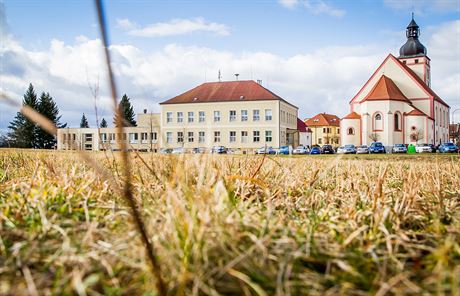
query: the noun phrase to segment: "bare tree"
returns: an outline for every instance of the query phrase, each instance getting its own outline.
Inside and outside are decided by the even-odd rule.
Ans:
[[[377,142],[380,138],[380,135],[377,133],[371,133],[370,135],[369,133],[369,137],[373,142]]]
[[[423,139],[424,138],[423,131],[422,129],[417,129],[417,128],[413,130],[410,135],[411,139],[411,140],[416,142],[417,145],[418,143],[418,141]]]

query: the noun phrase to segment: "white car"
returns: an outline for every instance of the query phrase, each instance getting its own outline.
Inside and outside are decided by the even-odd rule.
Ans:
[[[295,148],[292,153],[295,154],[299,155],[308,154],[309,152],[308,148],[304,146],[299,146]]]
[[[171,153],[174,154],[182,154],[186,153],[185,149],[182,147],[176,147],[178,148],[174,148]]]
[[[357,152],[355,146],[350,144],[351,145],[347,145],[339,147],[337,151],[338,154],[356,154]]]
[[[430,145],[426,144],[417,144],[416,147],[416,152],[419,153],[431,153],[432,151],[432,149]]]
[[[369,154],[369,147],[366,145],[360,145],[362,146],[358,146],[356,150],[356,153],[359,154]]]

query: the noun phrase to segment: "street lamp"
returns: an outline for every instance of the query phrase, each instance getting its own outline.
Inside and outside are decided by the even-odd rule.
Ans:
[[[452,111],[452,124],[456,123],[454,121],[454,116],[455,112],[460,111],[460,108],[458,108]]]

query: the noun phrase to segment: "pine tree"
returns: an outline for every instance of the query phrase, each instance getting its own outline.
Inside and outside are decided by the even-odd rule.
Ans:
[[[104,117],[103,119],[102,117],[102,120],[100,124],[100,128],[107,128],[108,126],[107,122]]]
[[[47,118],[54,123],[55,127],[62,128],[66,126],[66,124],[60,124],[60,120],[61,116],[59,116],[59,110],[55,102],[51,96],[47,93],[43,92],[40,97],[37,108],[38,111]],[[50,149],[54,147],[56,143],[56,139],[55,136],[49,134],[45,131],[39,127],[37,128],[36,139],[37,147],[44,149]]]
[[[8,134],[9,141],[13,147],[24,148],[37,148],[36,138],[37,128],[36,124],[23,115],[21,112],[18,112],[16,116],[13,120],[8,127],[10,131]],[[30,84],[23,98],[23,106],[28,106],[36,110],[38,106],[38,102],[36,94],[32,84]]]
[[[136,126],[135,115],[133,108],[130,102],[130,98],[125,94],[124,94],[118,106],[118,107],[121,111],[121,113],[123,117],[123,126]],[[119,115],[115,115],[114,119],[114,123],[117,127],[117,116]]]
[[[89,125],[86,117],[84,113],[83,113],[80,124],[80,128],[89,128]]]

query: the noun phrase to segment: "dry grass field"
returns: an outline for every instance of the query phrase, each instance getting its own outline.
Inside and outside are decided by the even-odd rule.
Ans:
[[[131,154],[134,192],[162,269],[161,273],[171,295],[429,295],[460,295],[460,157],[456,155],[334,157],[274,157],[191,155],[176,156],[145,154],[139,155]],[[155,281],[128,207],[105,179],[99,177],[92,168],[78,160],[76,153],[50,151],[0,150],[0,295],[156,295]],[[117,155],[100,153],[90,154],[98,163],[109,169],[120,184],[120,163]]]

